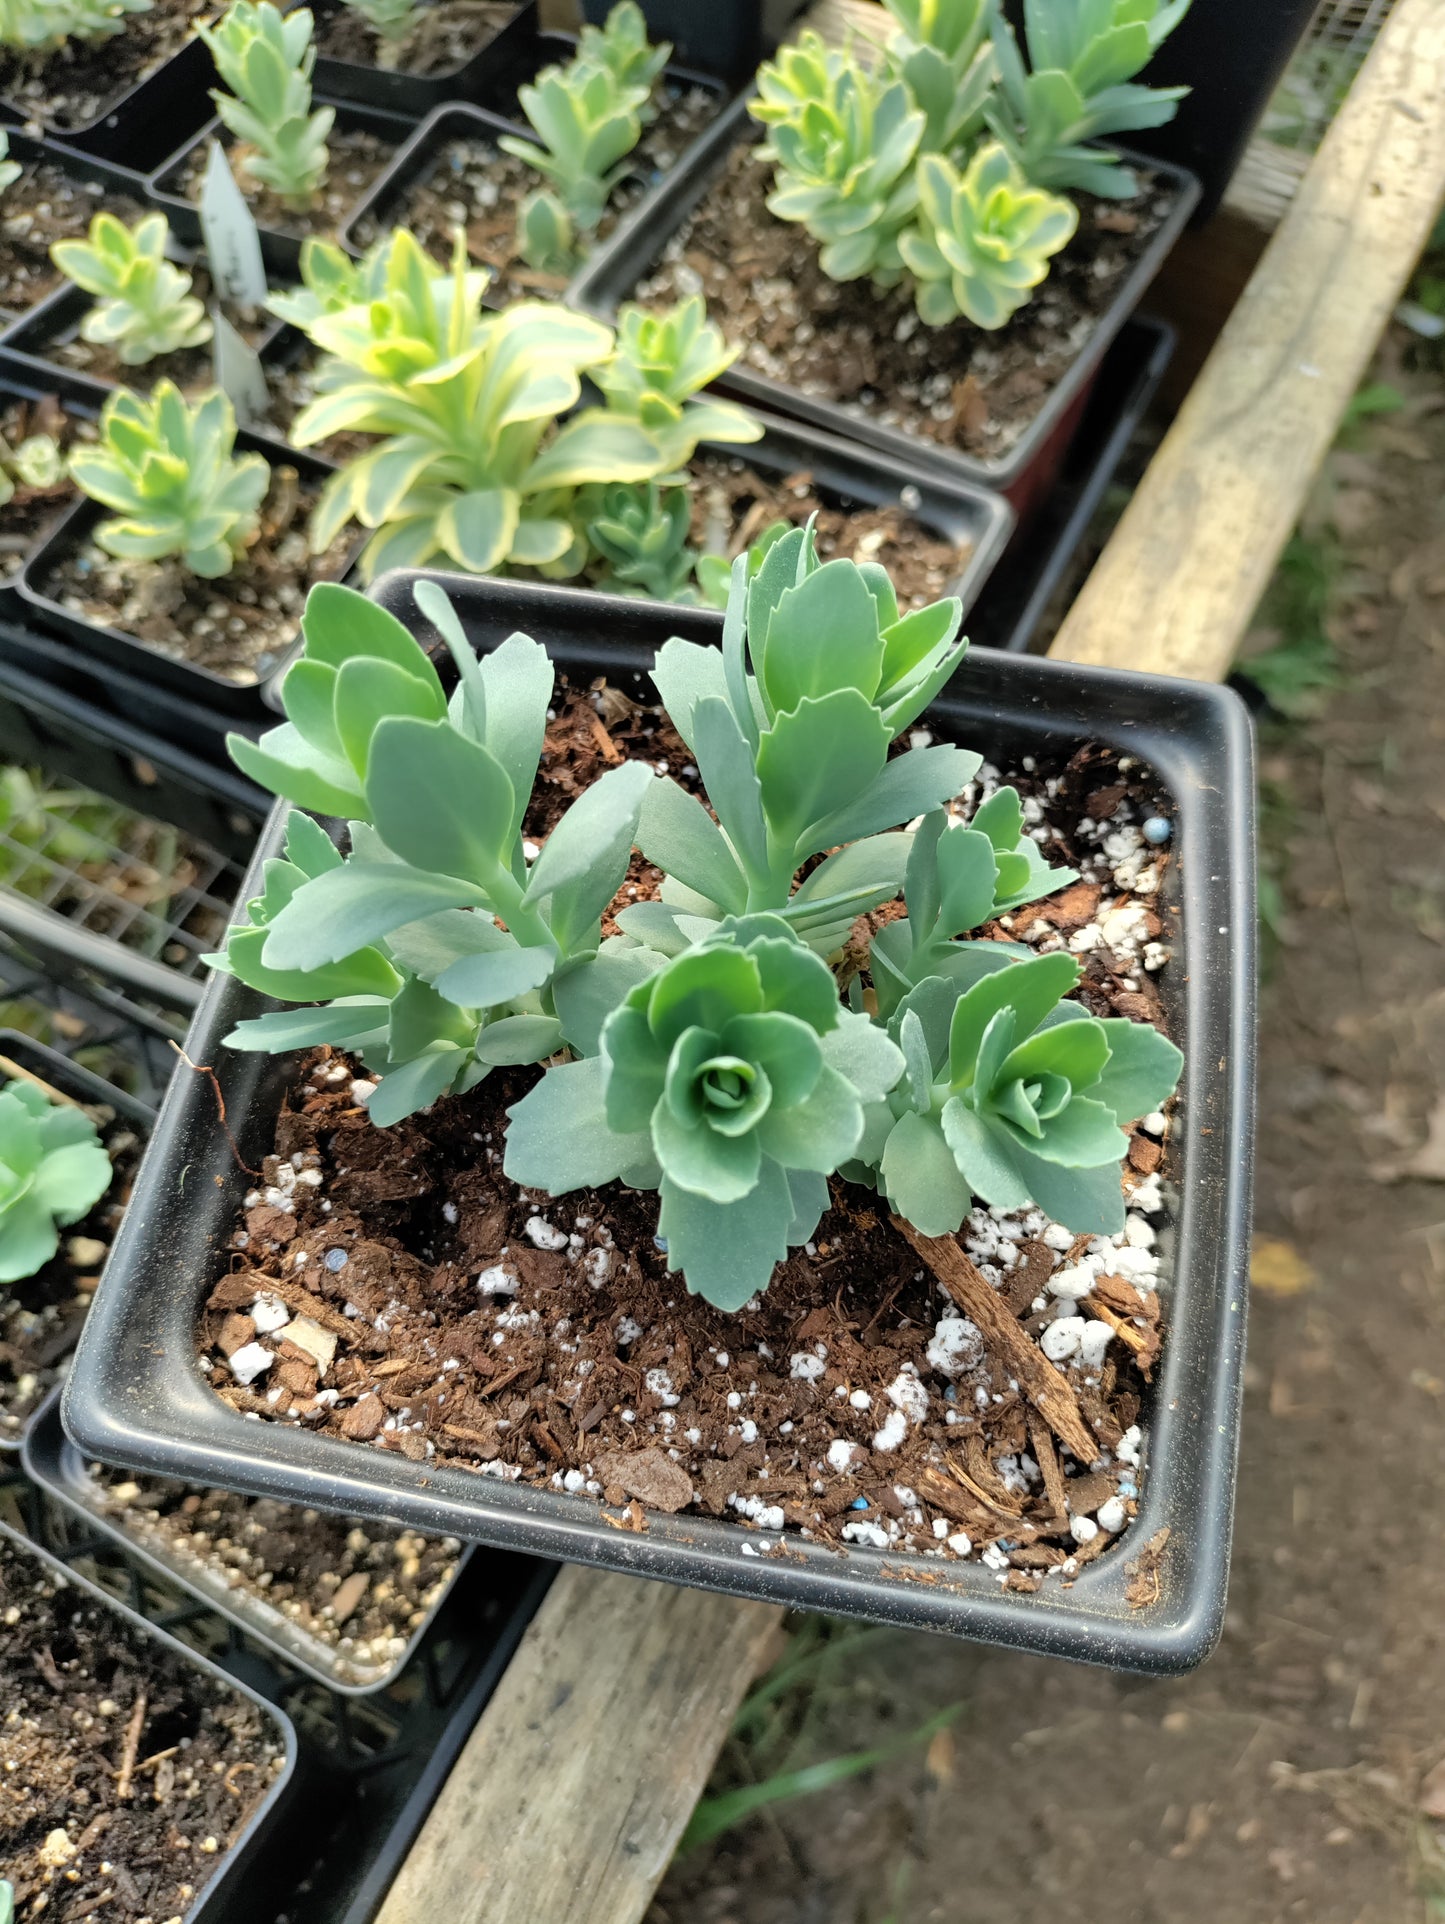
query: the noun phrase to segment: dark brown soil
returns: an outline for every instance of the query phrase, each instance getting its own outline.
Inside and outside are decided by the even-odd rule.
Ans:
[[[341,578],[355,545],[344,532],[323,556],[310,554],[306,523],[319,491],[317,483],[298,479],[296,470],[276,465],[256,541],[229,575],[210,582],[193,576],[177,561],[138,566],[108,557],[93,540],[60,552],[38,584],[44,593],[92,621],[116,628],[144,645],[240,685],[254,685],[277,667],[297,635],[305,596],[314,582]]]
[[[374,133],[335,126],[327,142],[330,158],[327,174],[310,208],[295,210],[252,177],[244,165],[246,145],[235,142],[225,129],[216,130],[232,164],[232,171],[261,229],[298,237],[314,234],[332,239],[392,158],[396,144]],[[208,143],[198,144],[183,164],[157,180],[158,191],[196,202],[207,162]]]
[[[1136,1216],[1096,1294],[1130,1326],[1131,1342],[1066,1377],[1100,1448],[1089,1464],[1059,1453],[975,1328],[953,1324],[954,1352],[941,1355],[938,1325],[957,1314],[868,1192],[839,1183],[814,1241],[780,1267],[762,1299],[730,1317],[687,1295],[656,1242],[657,1199],[615,1187],[554,1200],[520,1191],[501,1175],[506,1107],[536,1081],[536,1069],[496,1074],[477,1091],[382,1132],[358,1108],[355,1065],[323,1049],[301,1068],[233,1246],[233,1268],[211,1294],[199,1341],[213,1382],[233,1408],[348,1440],[630,1507],[632,1527],[645,1527],[645,1508],[702,1512],[823,1540],[947,1557],[980,1552],[1011,1586],[1036,1589],[1045,1570],[1067,1577],[1113,1541],[1092,1517],[1105,1504],[1117,1530],[1135,1510],[1145,1378],[1159,1347],[1161,1316],[1148,1215],[1161,1212],[1159,1140],[1139,1136],[1126,1179]],[[1145,770],[1086,749],[1057,771],[1018,770],[1059,857],[1074,858],[1085,879],[994,932],[1055,948],[1083,929],[1081,997],[1091,1009],[1162,1021],[1158,992],[1137,955],[1111,952],[1098,925],[1138,914],[1137,942],[1164,933],[1151,907],[1163,860],[1143,871],[1136,820],[1158,806]],[[541,839],[573,791],[627,746],[689,779],[686,751],[669,730],[648,736],[649,712],[596,694],[597,705],[574,696],[551,732],[528,832]],[[1058,1313],[1047,1279],[1092,1244],[1060,1233],[1036,1210],[1004,1217],[977,1210],[961,1240],[1036,1341]],[[251,1307],[268,1293],[285,1303],[297,1338],[258,1331]],[[626,897],[652,894],[657,875],[636,866]]]
[[[58,1254],[32,1277],[0,1288],[0,1442],[14,1443],[29,1418],[61,1376],[65,1360],[76,1342],[110,1244],[122,1219],[143,1145],[133,1126],[106,1107],[86,1106],[98,1128],[116,1173],[108,1191],[82,1221],[62,1230]],[[0,1062],[0,1087],[8,1079]]]
[[[952,592],[972,553],[969,542],[955,543],[931,533],[900,506],[843,507],[831,492],[820,493],[806,470],[785,477],[759,475],[744,452],[737,456],[703,455],[690,464],[695,481],[692,536],[700,551],[735,557],[777,519],[800,525],[815,515],[818,547],[822,556],[878,561],[889,570],[901,607],[924,606]]]
[[[0,1805],[0,1868],[14,1888],[15,1916],[22,1924],[44,1917],[70,1924],[101,1914],[119,1924],[180,1918],[223,1864],[226,1852],[285,1765],[278,1739],[260,1709],[151,1641],[7,1540],[0,1540],[0,1751],[5,1793]]]
[[[124,385],[146,394],[161,380],[171,380],[183,393],[192,394],[215,385],[215,366],[212,344],[156,356],[140,365],[123,363],[112,344],[93,344],[81,338],[82,316],[77,316],[51,337],[27,343],[27,349],[57,366],[111,385]],[[226,316],[248,344],[255,348],[275,324],[267,316],[245,315],[228,308]],[[193,267],[191,293],[210,313],[213,291],[206,267]]]
[[[140,220],[145,210],[135,201],[69,175],[58,159],[30,164],[5,192],[0,212],[0,316],[18,317],[60,286],[64,277],[51,261],[49,249],[56,240],[84,238],[96,213],[107,210],[130,225]]]
[[[455,1539],[437,1539],[219,1490],[200,1490],[169,1480],[135,1477],[91,1463],[89,1499],[143,1545],[208,1590],[230,1593],[263,1622],[276,1619],[320,1645],[344,1682],[372,1683],[392,1670],[455,1574],[461,1550]]]
[[[1256,1258],[1230,1605],[1220,1649],[1193,1677],[1153,1681],[920,1635],[890,1634],[846,1645],[786,1767],[799,1768],[891,1741],[949,1703],[964,1707],[951,1731],[822,1794],[775,1806],[670,1871],[647,1924],[1017,1924],[1021,1918],[1100,1924],[1438,1924],[1445,1912],[1445,1690],[1440,1601],[1445,1589],[1445,1164],[1438,1149],[1445,1078],[1445,877],[1440,866],[1445,803],[1445,447],[1438,369],[1412,376],[1395,345],[1369,378],[1395,383],[1408,404],[1334,456],[1316,492],[1304,539],[1338,543],[1340,575],[1324,619],[1344,678],[1308,725],[1264,733],[1265,848],[1281,866],[1283,934],[1262,990]],[[759,1775],[754,1743],[741,1733],[711,1791],[725,1793]]]
[[[1171,191],[1148,180],[1131,202],[1100,202],[1079,194],[1080,230],[1034,299],[1006,327],[990,333],[961,320],[937,330],[920,323],[906,285],[884,292],[865,280],[839,283],[827,278],[818,262],[818,248],[799,225],[778,221],[765,207],[773,176],[749,137],[734,148],[726,169],[634,295],[648,306],[663,306],[699,290],[730,341],[742,344],[741,364],[801,392],[841,404],[856,415],[985,459],[1000,459],[1017,442],[1072,362],[1172,206]]]
[[[0,534],[0,583],[16,577],[39,537],[75,495],[74,484],[64,476],[54,486],[38,490],[17,483],[16,491],[5,505]],[[53,395],[34,402],[0,397],[0,437],[13,450],[29,437],[41,433],[53,437],[64,454],[76,439],[94,440],[94,424],[70,417]]]
[[[405,38],[393,42],[382,37],[358,11],[346,5],[317,9],[315,40],[319,56],[368,68],[396,71],[421,78],[448,76],[491,43],[519,10],[513,0],[437,0],[420,8],[417,19]]]
[[[0,49],[0,93],[19,109],[25,121],[39,120],[57,129],[75,129],[102,118],[123,96],[150,76],[190,40],[195,22],[212,15],[210,0],[157,0],[148,12],[126,15],[120,32],[111,37],[89,41],[69,40],[60,50],[34,58],[12,50]]]
[[[543,274],[520,262],[515,251],[516,210],[542,179],[526,162],[481,139],[453,139],[443,147],[430,171],[357,221],[355,239],[365,248],[394,226],[405,225],[438,260],[450,261],[456,228],[464,228],[470,259],[491,269],[494,277],[487,300],[497,306],[525,298],[555,298],[571,277]],[[633,156],[634,168],[618,185],[594,234],[600,244],[637,203],[657,175],[668,171],[720,110],[718,97],[705,89],[666,83],[658,91],[658,119],[646,129]]]

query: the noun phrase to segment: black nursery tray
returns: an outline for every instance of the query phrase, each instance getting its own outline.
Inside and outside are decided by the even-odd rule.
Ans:
[[[487,91],[488,79],[512,42],[534,38],[537,31],[537,0],[520,0],[512,17],[485,44],[448,69],[424,75],[345,60],[318,52],[313,79],[318,92],[332,99],[354,101],[418,121],[442,103],[479,101]],[[318,30],[327,14],[341,12],[346,0],[321,0],[317,8]]]
[[[1041,496],[1065,454],[1102,356],[1149,286],[1188,220],[1200,193],[1196,178],[1182,169],[1121,150],[1125,158],[1149,166],[1175,194],[1171,208],[1068,368],[1010,450],[996,459],[982,459],[884,424],[827,399],[802,392],[738,362],[721,379],[718,386],[757,407],[810,422],[838,436],[865,444],[871,453],[908,466],[913,474],[964,477],[1007,494],[1023,519]],[[568,290],[569,303],[609,321],[657,263],[671,239],[707,195],[739,142],[759,139],[762,131],[748,114],[749,95],[744,95],[702,136],[682,163],[668,174],[645,205],[629,215],[587,261]]]
[[[17,125],[8,125],[4,113],[0,110],[0,129],[6,133],[9,159],[24,165],[45,164],[52,166],[86,190],[93,192],[97,211],[104,198],[124,197],[134,204],[138,218],[146,203],[146,183],[144,174],[93,155],[82,153],[24,131]],[[17,310],[0,305],[0,330],[15,319]]]
[[[47,144],[146,174],[209,116],[208,89],[217,78],[211,54],[202,40],[192,37],[148,75],[109,103],[104,112],[89,122],[73,127],[46,127]],[[26,124],[33,118],[24,102],[0,95],[0,123]]]
[[[1176,1179],[1181,1196],[1167,1304],[1170,1336],[1149,1414],[1151,1455],[1139,1514],[1123,1546],[1084,1568],[1069,1588],[1015,1596],[979,1563],[918,1563],[884,1552],[842,1553],[792,1537],[783,1556],[760,1556],[754,1531],[698,1516],[649,1516],[645,1535],[613,1528],[590,1501],[244,1419],[214,1395],[194,1362],[196,1313],[226,1261],[226,1242],[247,1183],[217,1125],[213,1092],[192,1076],[174,1083],[69,1380],[65,1425],[81,1447],[108,1462],[410,1523],[418,1528],[805,1608],[843,1613],[1143,1671],[1177,1672],[1202,1660],[1220,1631],[1226,1587],[1244,1340],[1253,1127],[1254,885],[1252,738],[1242,703],[1219,687],[977,652],[927,717],[941,733],[1005,753],[1050,752],[1092,739],[1145,760],[1169,793],[1178,857],[1169,872],[1182,914],[1175,961],[1161,983],[1186,1054]],[[475,646],[487,651],[517,629],[535,635],[574,679],[604,675],[626,693],[642,693],[657,647],[673,632],[716,642],[720,616],[629,602],[623,632],[598,599],[565,590],[440,576]],[[298,1059],[226,1055],[220,1037],[266,1003],[231,979],[209,986],[188,1042],[193,1059],[218,1062],[240,1155],[254,1164],[271,1148],[276,1112]],[[1131,1607],[1126,1564],[1167,1529],[1154,1599]],[[412,575],[387,576],[374,598],[413,623]],[[258,864],[280,847],[282,809],[258,849]]]

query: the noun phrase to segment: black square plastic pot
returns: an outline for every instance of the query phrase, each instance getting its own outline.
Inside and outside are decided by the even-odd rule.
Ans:
[[[210,51],[199,38],[191,38],[158,68],[110,104],[104,113],[83,126],[46,128],[47,144],[114,163],[145,175],[210,116],[208,89],[217,79]],[[24,103],[0,96],[0,124],[26,124],[34,117]]]
[[[546,66],[569,63],[578,53],[577,33],[542,30],[536,8],[518,21],[516,29],[496,45],[497,58],[488,64],[478,103],[511,119],[514,131],[527,128],[519,97],[520,87],[533,81]],[[720,70],[688,59],[679,46],[663,72],[666,78],[680,87],[699,87],[726,100],[734,90]],[[751,0],[728,0],[727,15],[738,5],[746,6]],[[651,41],[671,37],[650,29]],[[751,79],[751,66],[742,77]]]
[[[48,1577],[64,1587],[74,1588],[117,1619],[133,1636],[157,1648],[178,1669],[191,1671],[229,1696],[246,1700],[259,1711],[283,1750],[283,1769],[182,1920],[182,1924],[216,1924],[237,1914],[243,1900],[240,1886],[255,1876],[277,1822],[294,1797],[297,1756],[296,1732],[288,1717],[249,1686],[165,1632],[53,1556],[0,1521],[0,1539],[34,1560]]]
[[[24,165],[47,164],[57,169],[71,181],[87,187],[96,187],[111,195],[128,197],[136,205],[137,217],[144,211],[147,195],[145,175],[94,156],[81,153],[25,132],[17,126],[7,124],[4,113],[0,110],[0,129],[6,133],[10,160]],[[0,307],[0,327],[13,322],[18,311]]]
[[[1227,689],[979,651],[927,715],[936,732],[1004,755],[1069,751],[1090,739],[1142,758],[1167,790],[1176,832],[1168,882],[1182,915],[1175,962],[1160,983],[1186,1062],[1173,1180],[1180,1193],[1166,1303],[1170,1333],[1151,1410],[1149,1461],[1139,1516],[1120,1545],[1082,1571],[1070,1588],[1014,1596],[980,1563],[945,1564],[788,1538],[786,1557],[759,1557],[757,1532],[707,1517],[650,1515],[645,1535],[616,1530],[590,1501],[243,1418],[211,1391],[195,1360],[196,1313],[227,1261],[226,1244],[250,1178],[235,1163],[204,1079],[187,1076],[173,1083],[68,1382],[63,1420],[79,1446],[108,1462],[411,1523],[414,1527],[808,1609],[840,1613],[1149,1672],[1181,1671],[1202,1659],[1219,1633],[1226,1586],[1245,1323],[1253,1118],[1254,884],[1252,732],[1242,704]],[[635,601],[618,610],[576,591],[440,576],[476,648],[487,651],[518,629],[537,637],[572,680],[603,676],[645,700],[656,649],[674,632],[716,643],[722,617]],[[194,1060],[216,1062],[241,1157],[254,1165],[271,1149],[276,1115],[299,1059],[227,1054],[220,1038],[268,1004],[232,979],[209,985],[187,1046]],[[1167,1528],[1156,1599],[1137,1610],[1127,1602],[1126,1562]],[[430,646],[436,638],[415,615],[412,574],[392,574],[372,591]],[[285,809],[278,809],[257,851],[257,865],[279,849]]]
[[[111,510],[83,496],[30,554],[20,575],[20,592],[33,621],[58,632],[89,658],[120,670],[129,682],[148,682],[224,717],[255,721],[265,717],[261,681],[242,685],[186,660],[165,655],[119,629],[87,619],[46,593],[46,576],[62,555],[84,544]],[[237,450],[261,453],[273,465],[294,467],[303,479],[320,484],[334,471],[332,463],[243,431],[236,436]],[[299,636],[277,667],[283,667],[300,645]],[[348,568],[362,544],[359,536],[348,557]]]
[[[1171,210],[1095,325],[1090,336],[1010,451],[994,460],[981,459],[869,419],[835,402],[802,392],[738,362],[721,377],[718,388],[765,410],[810,422],[839,437],[865,445],[873,456],[906,466],[914,473],[966,478],[1006,494],[1024,525],[1049,491],[1073,439],[1103,355],[1157,273],[1199,197],[1198,181],[1184,170],[1151,160],[1148,164],[1176,193]],[[761,137],[744,95],[663,179],[644,205],[625,218],[578,273],[567,293],[568,303],[611,321],[721,174],[735,145]]]
[[[688,65],[735,80],[749,79],[764,51],[764,0],[731,0],[724,6],[716,0],[641,0],[651,41],[672,41],[679,59]],[[582,15],[589,24],[604,25],[614,0],[583,0]]]
[[[211,118],[178,148],[173,136],[167,146],[167,157],[155,166],[146,183],[146,192],[153,203],[167,214],[173,234],[187,246],[200,246],[203,240],[198,204],[178,191],[182,172],[194,154],[215,137],[226,147],[232,140],[217,116]],[[315,106],[335,105],[337,130],[370,133],[399,146],[411,132],[411,122],[403,116],[355,102],[325,100],[318,92],[313,102]],[[264,264],[270,274],[293,282],[298,279],[303,236],[262,226],[258,227]],[[352,216],[338,225],[343,229]]]
[[[333,100],[355,102],[418,121],[443,103],[481,100],[486,92],[487,78],[511,41],[536,35],[537,0],[522,0],[513,16],[492,38],[453,67],[423,76],[339,59],[318,52],[312,79],[317,92]],[[324,0],[316,10],[319,25],[327,14],[340,11],[345,0]]]

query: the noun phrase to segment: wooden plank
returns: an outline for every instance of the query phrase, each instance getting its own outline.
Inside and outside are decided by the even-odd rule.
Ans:
[[[1445,0],[1400,0],[1165,441],[1050,650],[1056,657],[1216,680],[1226,673],[1336,431],[1427,238],[1445,190]]]
[[[560,1572],[445,1786],[382,1910],[377,1924],[638,1924],[702,1792],[739,1702],[774,1645],[783,1612],[771,1607],[569,1565]]]

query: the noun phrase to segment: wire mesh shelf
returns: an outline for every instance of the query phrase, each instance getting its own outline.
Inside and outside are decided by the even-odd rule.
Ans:
[[[1317,150],[1394,4],[1394,0],[1324,0],[1266,114],[1261,131],[1275,144],[1307,154]]]

